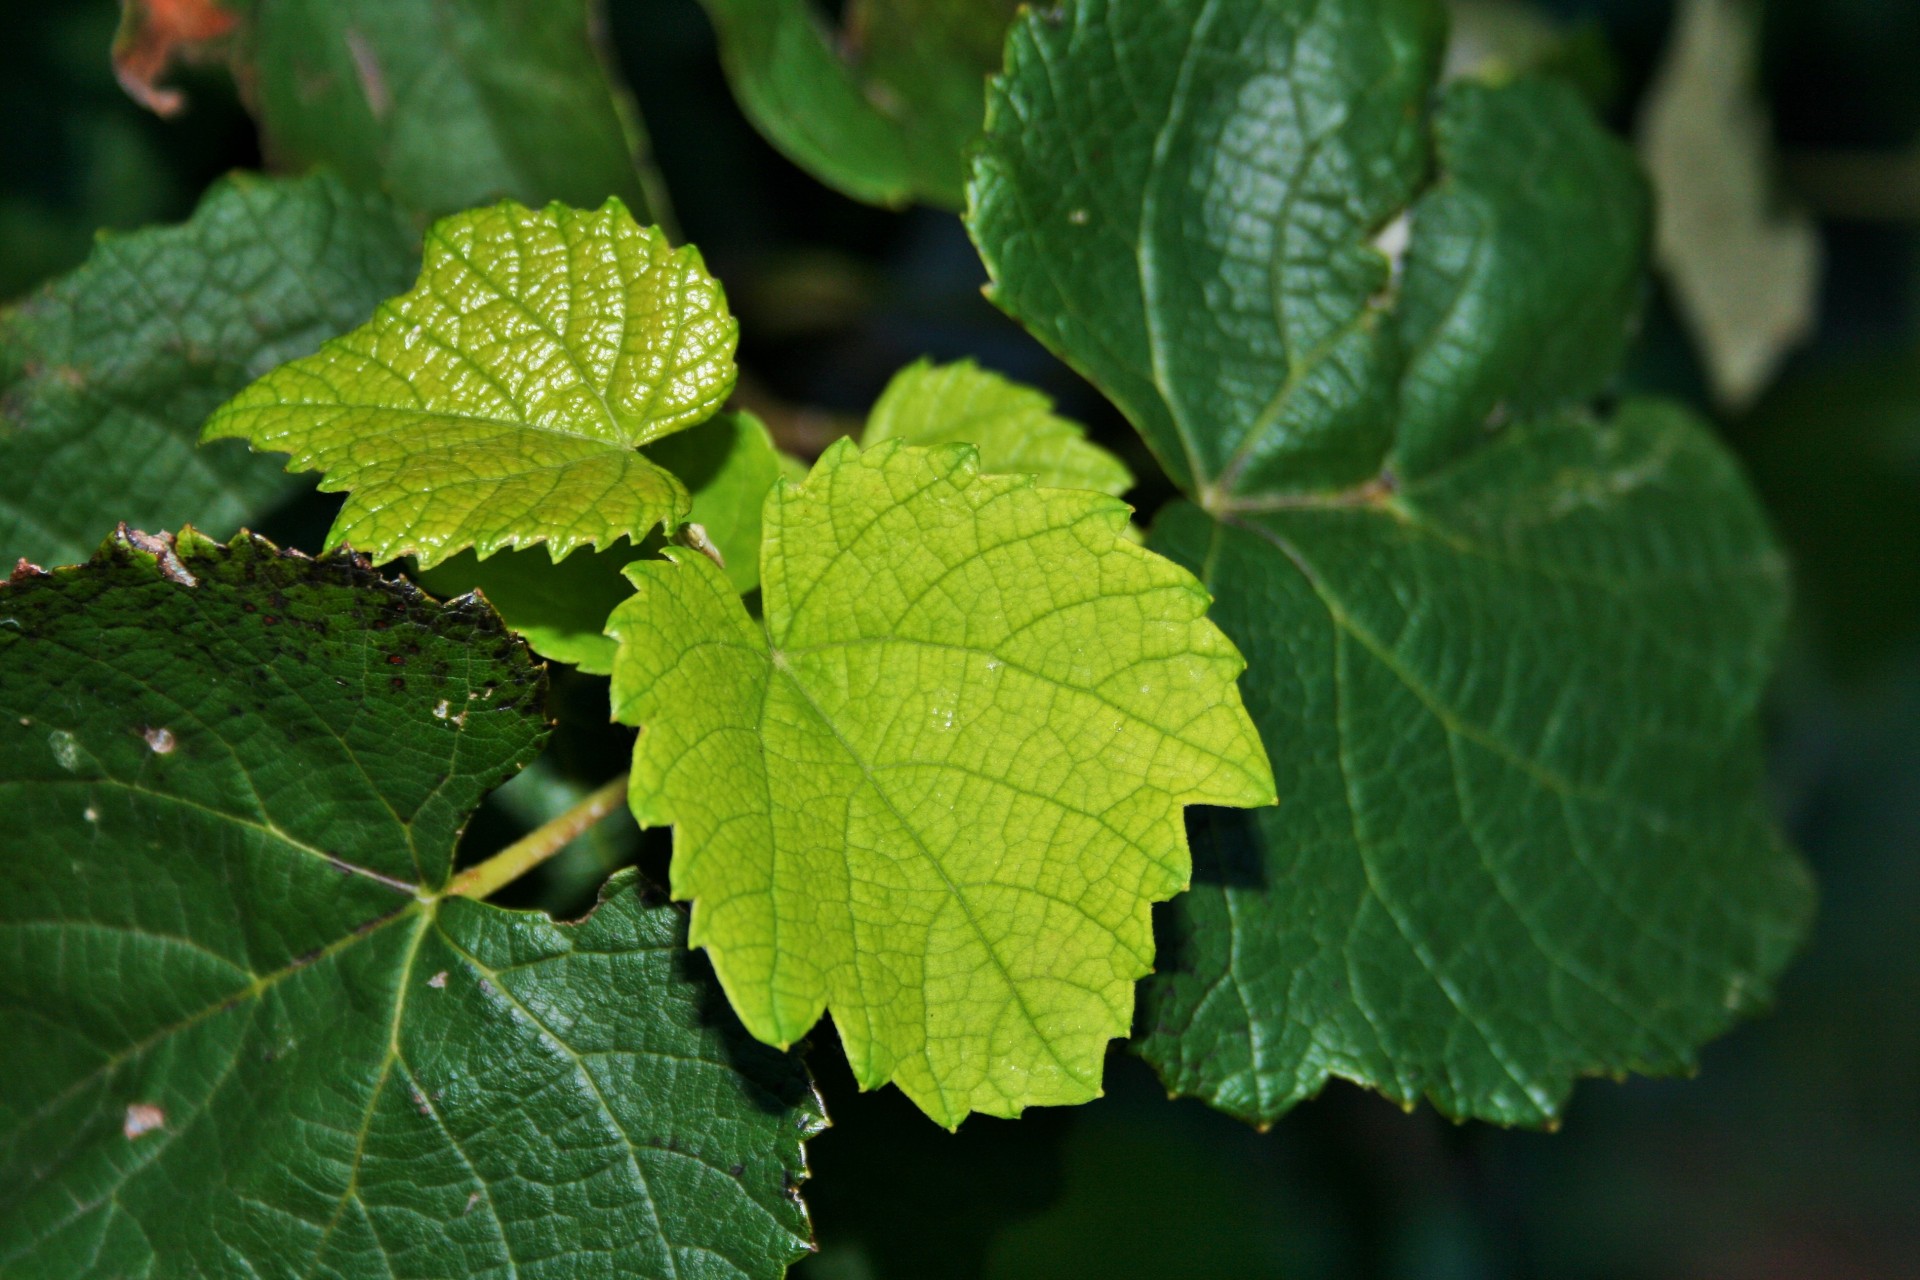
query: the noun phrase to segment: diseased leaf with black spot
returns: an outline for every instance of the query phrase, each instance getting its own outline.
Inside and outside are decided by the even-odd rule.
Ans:
[[[534,1274],[607,1277],[714,1274],[774,1277],[807,1247],[802,1144],[824,1121],[800,1064],[743,1036],[686,940],[680,912],[644,903],[630,875],[613,880],[592,915],[573,925],[443,894],[458,832],[484,791],[528,763],[545,740],[543,671],[485,605],[471,598],[442,605],[348,557],[311,561],[244,535],[225,546],[189,532],[173,541],[123,532],[81,568],[15,575],[0,600],[0,1006],[20,1031],[0,1043],[0,1270],[60,1277]]]

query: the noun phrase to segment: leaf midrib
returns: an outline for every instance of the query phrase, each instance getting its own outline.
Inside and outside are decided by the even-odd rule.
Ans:
[[[324,962],[332,961],[361,941],[384,930],[387,926],[433,907],[432,903],[414,900],[388,913],[362,922],[319,949],[296,958],[274,971],[252,977],[250,981],[182,1018],[165,1025],[118,1050],[41,1104],[33,1113],[21,1119],[15,1128],[23,1131],[42,1121],[50,1112],[129,1061],[210,1018],[252,1004],[288,978]],[[41,1244],[44,1237],[31,1241],[2,1261],[11,1262]],[[53,1166],[34,1179],[37,1185],[48,1182],[65,1166]],[[188,1123],[194,1123],[206,1112],[202,1108]],[[98,1205],[81,1206],[83,1213]]]
[[[1085,1087],[1088,1083],[1058,1055],[1051,1039],[1041,1029],[1020,988],[990,940],[965,893],[926,844],[918,830],[897,807],[876,774],[805,685],[784,661],[785,654],[778,650],[768,650],[769,669],[784,677],[862,775],[903,831],[907,832],[918,852],[938,876],[944,888],[961,907],[966,920],[1044,1051],[1068,1077]],[[936,1079],[935,1085],[945,1099],[945,1080]],[[763,743],[767,738],[764,718],[760,734]],[[860,971],[857,962],[853,967],[857,978]]]

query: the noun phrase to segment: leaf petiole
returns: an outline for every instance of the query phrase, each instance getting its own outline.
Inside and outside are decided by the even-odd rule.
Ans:
[[[574,806],[492,856],[455,876],[440,896],[467,896],[481,901],[560,852],[576,838],[619,809],[624,802],[628,779],[624,774],[595,790]]]

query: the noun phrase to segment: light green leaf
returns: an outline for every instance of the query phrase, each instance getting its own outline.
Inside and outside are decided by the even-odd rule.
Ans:
[[[614,196],[660,220],[666,216],[662,192],[647,163],[637,114],[600,46],[598,0],[467,0],[453,6],[433,0],[226,0],[222,3],[138,0],[123,7],[122,43],[138,38],[148,9],[172,10],[153,55],[162,60],[225,59],[260,126],[263,149],[279,167],[327,166],[361,188],[386,191],[411,210],[436,217],[506,197],[536,206],[554,200],[588,208]],[[144,89],[134,77],[135,96],[156,110],[177,109],[179,94],[152,90],[150,67]],[[188,9],[200,23],[180,21]]]
[[[701,525],[709,542],[724,559],[727,576],[737,592],[744,594],[758,586],[763,509],[766,497],[782,474],[782,463],[766,426],[751,413],[727,414],[697,429],[664,439],[648,448],[648,456],[680,478],[693,494],[689,521]]]
[[[1640,404],[1598,421],[1582,405],[1610,374],[1630,322],[1646,198],[1624,155],[1563,87],[1456,83],[1438,97],[1432,177],[1426,113],[1440,40],[1435,5],[1405,0],[1275,0],[1235,7],[1190,0],[1081,0],[1056,22],[1036,15],[1016,24],[971,191],[970,225],[996,280],[995,299],[1113,396],[1190,496],[1156,519],[1152,544],[1192,567],[1217,596],[1216,616],[1247,655],[1246,700],[1273,756],[1281,806],[1253,816],[1206,812],[1193,820],[1196,888],[1167,912],[1166,958],[1145,996],[1143,1050],[1172,1088],[1265,1123],[1336,1075],[1458,1115],[1537,1124],[1557,1114],[1578,1075],[1685,1069],[1699,1044],[1763,1001],[1803,932],[1811,901],[1804,871],[1774,829],[1760,784],[1754,718],[1784,613],[1784,567],[1748,487],[1709,431],[1677,409]],[[1122,96],[1133,105],[1095,165],[1083,142]]]
[[[590,213],[554,205],[539,213],[508,203],[447,218],[430,229],[420,281],[411,292],[383,306],[371,322],[259,382],[214,414],[203,439],[243,438],[258,448],[291,452],[290,470],[322,469],[321,489],[351,491],[329,536],[329,546],[350,544],[379,562],[410,553],[428,567],[470,546],[480,554],[545,542],[555,558],[583,545],[600,546],[681,520],[690,502],[682,484],[635,449],[715,414],[733,386],[737,326],[695,249],[672,250],[660,231],[638,227],[618,200]]]
[[[723,65],[743,109],[769,141],[815,177],[860,200],[895,206],[917,199],[958,208],[964,199],[965,155],[981,129],[984,78],[999,65],[1002,40],[1018,0],[849,0],[843,32],[832,32],[812,0],[702,0],[720,35]]]
[[[271,462],[230,443],[195,451],[195,437],[207,414],[253,379],[365,320],[379,301],[404,287],[419,261],[416,238],[386,200],[352,194],[330,177],[278,180],[237,176],[215,184],[187,224],[101,239],[88,263],[0,317],[0,557],[63,565],[87,558],[104,526],[119,518],[149,528],[178,527],[190,520],[223,535],[259,518],[300,487]]]
[[[646,552],[622,541],[603,551],[579,550],[556,563],[541,550],[502,552],[483,560],[466,551],[418,575],[423,586],[445,597],[479,589],[510,626],[539,654],[595,675],[610,675],[616,645],[604,632],[609,613],[633,591],[621,570]],[[782,468],[770,436],[757,417],[727,413],[647,447],[646,455],[678,477],[692,492],[689,522],[699,524],[724,560],[728,579],[742,595],[758,586],[762,506]]]
[[[501,552],[482,560],[468,550],[414,574],[421,585],[438,596],[448,599],[477,589],[499,613],[505,623],[537,653],[553,661],[572,665],[589,674],[609,675],[616,645],[602,634],[609,613],[632,592],[621,570],[644,553],[623,539],[604,550],[580,549],[556,562],[541,549]]]
[[[575,925],[444,895],[458,832],[483,792],[533,758],[545,738],[542,672],[482,603],[437,604],[345,557],[315,562],[242,537],[228,548],[187,533],[177,543],[123,533],[82,568],[18,577],[0,592],[0,845],[0,1002],[24,1033],[0,1039],[0,1270],[44,1277],[524,1274],[533,1262],[565,1276],[732,1274],[773,1278],[806,1247],[802,1143],[823,1121],[799,1063],[757,1046],[713,1013],[719,995],[686,944],[680,912],[643,903],[631,878],[615,879],[592,915]]]
[[[983,468],[994,474],[1030,474],[1041,487],[1090,489],[1118,497],[1133,486],[1133,476],[1118,458],[1086,440],[1081,426],[1054,414],[1047,396],[965,360],[940,367],[922,359],[895,375],[871,411],[861,439],[864,446],[895,438],[916,445],[967,443],[978,448]]]
[[[642,726],[632,773],[632,807],[643,826],[676,825],[672,891],[695,904],[691,942],[707,948],[737,1013],[758,1038],[785,1046],[830,1010],[856,1077],[865,1088],[894,1081],[935,1120],[952,1127],[973,1110],[999,1115],[1097,1096],[1106,1042],[1129,1027],[1134,981],[1151,967],[1150,905],[1183,889],[1189,867],[1180,815],[1184,804],[1258,805],[1271,801],[1268,768],[1233,684],[1242,661],[1204,615],[1208,599],[1184,571],[1122,539],[1126,506],[1095,492],[1037,489],[1025,478],[981,476],[972,448],[881,445],[863,454],[847,441],[830,448],[802,485],[782,484],[768,500],[762,566],[763,624],[751,618],[717,566],[689,551],[629,568],[638,593],[613,614],[615,717]]]

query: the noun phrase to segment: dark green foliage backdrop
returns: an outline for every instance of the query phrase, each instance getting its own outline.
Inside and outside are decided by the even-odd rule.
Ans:
[[[1911,1275],[1920,1243],[1920,964],[1920,608],[1920,196],[1909,179],[1908,205],[1820,223],[1828,264],[1816,334],[1756,410],[1721,424],[1746,461],[1796,562],[1800,607],[1771,712],[1771,773],[1781,812],[1822,882],[1822,910],[1810,951],[1786,978],[1776,1012],[1707,1048],[1698,1080],[1583,1084],[1558,1135],[1456,1126],[1338,1084],[1261,1136],[1195,1102],[1165,1103],[1145,1066],[1116,1047],[1104,1102],[1009,1123],[976,1117],[953,1137],[926,1123],[896,1091],[860,1096],[831,1052],[814,1056],[835,1127],[812,1144],[810,1200],[823,1252],[799,1271],[813,1279],[936,1276],[1858,1277]],[[1132,501],[1150,513],[1171,493],[1114,411],[979,297],[982,269],[955,216],[924,208],[889,214],[839,198],[777,155],[738,111],[698,0],[608,0],[611,42],[641,108],[683,238],[699,244],[742,320],[743,392],[790,442],[819,446],[868,406],[892,371],[918,357],[973,357],[1045,388],[1149,480]],[[0,296],[10,300],[86,256],[90,229],[178,221],[220,173],[259,164],[253,128],[220,76],[189,74],[190,110],[164,123],[133,105],[115,84],[105,56],[116,17],[112,0],[27,0],[0,8]],[[1765,82],[1779,140],[1796,152],[1910,146],[1920,133],[1920,12],[1907,0],[1775,0],[1768,6]],[[486,805],[467,846],[482,853],[573,800],[620,750],[621,731],[571,732],[549,764]],[[1550,9],[1597,24],[1613,57],[1612,124],[1629,130],[1671,16],[1664,0],[1561,0]],[[1656,296],[1631,359],[1631,388],[1678,394],[1708,408],[1699,366],[1667,299]],[[574,909],[590,899],[599,867],[628,855],[624,831],[604,833],[504,899]],[[317,547],[333,501],[307,495],[285,506],[263,532],[291,545]],[[553,696],[590,705],[605,693],[567,675]],[[649,837],[640,856],[658,878],[664,844]],[[1806,187],[1815,207],[1842,194]]]

